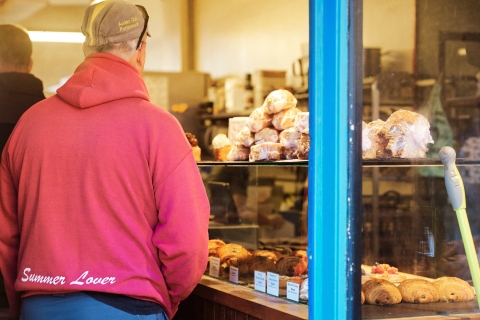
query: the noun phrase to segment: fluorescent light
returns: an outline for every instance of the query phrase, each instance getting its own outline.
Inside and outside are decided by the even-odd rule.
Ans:
[[[38,31],[28,31],[28,33],[32,42],[49,42],[72,43],[82,43],[85,41],[85,37],[82,33],[78,32],[60,32]]]

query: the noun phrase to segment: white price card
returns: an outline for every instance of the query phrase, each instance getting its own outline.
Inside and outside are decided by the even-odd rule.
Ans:
[[[211,256],[213,257],[210,257],[209,268],[209,275],[215,277],[219,277],[220,263],[220,258]]]
[[[266,273],[264,272],[256,271],[255,269],[254,274],[254,289],[265,293],[266,291]]]
[[[238,284],[238,280],[239,276],[238,268],[236,267],[230,266],[229,271],[229,281],[233,282]]]
[[[299,302],[299,297],[300,285],[296,283],[291,282],[287,282],[286,292],[287,298],[287,299]]]
[[[271,273],[272,272],[267,272],[267,293],[278,297],[279,295],[279,274]]]

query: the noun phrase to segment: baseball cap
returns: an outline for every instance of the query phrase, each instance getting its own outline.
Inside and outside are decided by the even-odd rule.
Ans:
[[[85,42],[87,46],[99,46],[118,43],[140,38],[139,43],[141,43],[141,39],[146,32],[148,21],[148,15],[144,7],[135,5],[123,0],[108,0],[93,4],[87,8],[81,28],[82,33],[86,36]]]

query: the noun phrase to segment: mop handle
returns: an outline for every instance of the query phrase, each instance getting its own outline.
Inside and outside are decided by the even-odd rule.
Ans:
[[[456,213],[462,238],[464,245],[470,271],[477,297],[477,301],[480,307],[480,270],[475,247],[466,211],[466,202],[463,182],[455,163],[456,154],[453,148],[449,147],[442,147],[439,153],[439,157],[444,165],[445,175],[445,181],[447,192],[453,207]]]

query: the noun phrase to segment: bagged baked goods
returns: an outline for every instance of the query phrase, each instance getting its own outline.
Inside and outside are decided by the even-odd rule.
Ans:
[[[454,302],[469,301],[474,298],[474,291],[472,287],[465,281],[459,278],[453,277],[440,277],[431,283],[438,289],[439,293],[439,300],[445,302]]]
[[[214,137],[212,141],[212,145],[214,149],[214,157],[215,161],[228,161],[227,156],[231,149],[231,143],[227,136],[224,134],[219,134]]]
[[[297,100],[289,90],[279,89],[280,90],[275,90],[270,93],[266,98],[264,102],[263,106],[265,106],[270,114],[275,114],[282,111],[295,107],[297,103]]]
[[[277,143],[279,140],[279,136],[278,131],[272,128],[265,128],[254,134],[256,135],[255,136],[255,144],[259,144],[267,142],[272,142]]]
[[[249,161],[252,162],[262,160],[280,160],[282,156],[285,147],[279,143],[267,142],[260,144],[251,146],[250,151],[249,157]]]
[[[247,261],[250,257],[250,253],[242,246],[237,244],[230,243],[220,247],[218,251],[218,257],[220,258],[220,262],[222,267],[237,266],[242,263]]]
[[[308,301],[308,278],[306,278],[302,283],[300,287],[300,293],[299,298],[302,300]]]
[[[249,159],[250,149],[249,147],[246,147],[242,145],[236,144],[234,144],[227,155],[227,160],[230,161],[245,161]]]
[[[295,120],[297,115],[300,111],[295,107],[274,114],[272,121],[272,125],[278,130],[284,130],[289,128],[294,127]]]
[[[384,127],[385,122],[379,119],[370,122],[367,124],[363,122],[362,133],[362,159],[375,159],[377,156],[377,150],[385,147],[385,143],[382,143],[379,136],[378,137],[378,132]]]
[[[294,128],[295,127],[297,131],[301,132],[304,130],[309,128],[309,112],[299,112],[296,116],[294,124]]]
[[[201,149],[198,145],[198,141],[196,137],[191,133],[186,132],[185,134],[188,141],[192,149],[193,154],[196,162],[201,161]]]
[[[392,283],[386,280],[380,279],[373,279],[365,282],[362,287],[365,297],[365,301],[367,304],[380,305],[387,305],[396,304],[401,302],[402,298],[401,294],[398,288]]]
[[[269,127],[271,124],[273,119],[273,115],[269,113],[269,112],[268,108],[264,105],[260,107],[253,110],[245,124],[245,126],[247,126],[249,130],[253,132],[257,132],[264,128]]]
[[[309,129],[306,129],[301,132],[301,136],[299,142],[297,150],[297,155],[298,159],[305,160],[307,160],[310,147],[310,142]]]
[[[377,158],[425,158],[428,151],[427,144],[434,142],[430,133],[430,125],[428,121],[424,116],[417,113],[406,110],[398,110],[391,114],[378,134],[381,145],[377,151]]]
[[[287,148],[291,148],[297,150],[301,135],[301,132],[296,130],[296,128],[292,127],[293,128],[286,129],[280,132],[279,135],[279,142],[285,146]]]
[[[236,136],[236,140],[235,142],[242,145],[246,147],[249,147],[254,144],[255,140],[255,133],[251,131],[250,130],[246,125]]]
[[[434,286],[431,282],[423,279],[407,279],[402,282],[397,286],[402,296],[402,301],[412,303],[428,303],[435,302],[439,300],[439,293],[438,288]]]

